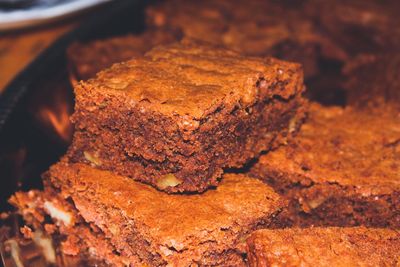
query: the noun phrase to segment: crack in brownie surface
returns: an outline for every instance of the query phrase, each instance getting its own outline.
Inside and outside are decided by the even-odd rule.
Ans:
[[[73,164],[59,163],[51,168],[45,177],[45,191],[57,192],[56,197],[62,201],[70,200],[72,209],[83,221],[100,232],[122,257],[113,258],[118,261],[125,258],[137,259],[152,266],[189,266],[193,264],[212,266],[244,266],[241,247],[245,236],[255,229],[268,226],[279,211],[284,207],[285,203],[271,188],[259,181],[240,174],[226,174],[220,185],[201,194],[181,195],[170,195],[128,178],[116,175],[106,171],[102,171],[83,164]],[[61,225],[67,222],[69,229],[77,220],[60,221],[59,212],[51,214],[55,222]],[[41,209],[35,206],[24,206],[20,209],[20,213],[36,213]],[[55,207],[60,207],[55,199],[50,199]]]
[[[240,167],[260,153],[280,144],[296,132],[303,119],[305,112],[305,102],[301,95],[304,88],[301,67],[297,64],[285,62],[271,58],[262,59],[242,56],[235,52],[200,42],[186,39],[179,43],[155,48],[141,58],[115,65],[111,68],[99,73],[96,78],[79,84],[75,89],[76,97],[76,107],[73,119],[76,125],[76,131],[73,143],[68,154],[70,161],[90,163],[96,167],[113,171],[152,185],[167,192],[190,191],[203,191],[212,185],[217,185],[223,169],[230,167]]]
[[[283,217],[289,224],[312,225],[357,225],[362,224],[383,227],[400,227],[400,184],[399,179],[400,163],[400,113],[395,109],[390,107],[374,110],[358,110],[351,107],[344,109],[338,107],[326,108],[312,103],[309,120],[304,125],[296,139],[288,146],[280,148],[260,157],[259,162],[251,169],[251,174],[269,183],[278,191],[286,195],[291,201],[288,212],[282,213]]]

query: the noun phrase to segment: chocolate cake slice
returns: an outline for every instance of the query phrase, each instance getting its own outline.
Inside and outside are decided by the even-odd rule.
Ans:
[[[170,195],[143,184],[107,171],[102,171],[83,164],[71,164],[59,163],[51,168],[45,176],[45,188],[43,192],[33,191],[26,193],[17,193],[11,199],[11,203],[17,207],[19,212],[33,228],[41,228],[51,232],[55,231],[65,237],[63,246],[66,254],[90,255],[111,265],[121,266],[121,262],[135,266],[138,262],[152,266],[191,266],[195,265],[220,266],[244,266],[245,263],[240,249],[246,236],[252,231],[261,227],[267,227],[285,204],[280,197],[269,187],[256,179],[249,178],[241,174],[226,174],[219,187],[207,191],[202,194],[180,195],[174,194]]]
[[[217,185],[224,168],[235,168],[240,167],[261,153],[285,142],[287,138],[294,134],[301,123],[305,113],[304,100],[301,95],[304,89],[302,71],[300,65],[271,58],[244,57],[238,53],[200,42],[186,39],[179,43],[154,48],[143,57],[119,64],[99,73],[96,78],[81,83],[75,87],[76,103],[73,119],[76,131],[73,142],[68,154],[69,162],[82,162],[147,183],[167,192],[189,191],[200,192],[211,186]]]
[[[260,230],[253,232],[247,240],[247,248],[249,263],[250,266],[335,266],[341,267],[358,266],[397,266],[400,262],[400,233],[396,230],[359,227],[347,228],[327,227],[329,228],[291,228],[272,230]]]
[[[290,200],[289,209],[283,213],[281,219],[289,225],[307,226],[312,225],[329,225],[336,226],[363,225],[381,227],[400,227],[400,113],[389,107],[372,110],[358,110],[353,108],[325,107],[312,103],[309,119],[303,126],[299,134],[292,143],[260,157],[259,161],[251,169],[250,174],[271,185]]]

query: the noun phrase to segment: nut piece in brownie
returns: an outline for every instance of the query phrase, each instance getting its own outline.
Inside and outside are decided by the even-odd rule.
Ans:
[[[170,43],[177,40],[178,36],[171,31],[148,31],[138,35],[130,35],[114,37],[102,40],[98,40],[86,43],[74,43],[67,49],[67,55],[73,80],[77,81],[84,80],[95,77],[95,74],[100,71],[111,66],[112,64],[128,60],[134,57],[142,56],[142,55],[156,45]]]
[[[393,51],[391,52],[376,54],[363,54],[348,62],[344,69],[344,73],[346,77],[345,86],[347,94],[347,100],[348,104],[363,108],[364,107],[378,107],[376,106],[391,104],[389,105],[400,107],[400,77],[399,73],[400,65],[400,54]]]
[[[357,225],[364,225],[380,227],[400,227],[400,113],[390,108],[364,111],[350,108],[322,107],[316,104],[311,104],[309,119],[303,126],[295,140],[287,146],[278,149],[260,157],[259,161],[251,168],[251,175],[261,179],[271,185],[290,200],[288,211],[282,213],[281,220],[288,224],[304,226],[311,225],[330,225],[334,226]]]
[[[39,217],[47,214],[51,216],[62,234],[73,237],[66,240],[78,238],[75,243],[85,243],[89,233],[100,240],[98,244],[105,243],[98,256],[104,255],[106,262],[138,260],[150,266],[190,266],[194,264],[212,266],[223,264],[227,266],[244,266],[241,248],[245,237],[252,231],[260,227],[267,227],[284,204],[279,195],[260,181],[241,174],[225,174],[220,186],[215,189],[211,189],[202,194],[182,195],[163,193],[149,186],[109,172],[99,170],[83,164],[71,164],[60,163],[52,167],[45,177],[45,190],[40,197],[31,197],[35,202],[26,201],[32,192],[16,194],[11,201],[25,218]],[[73,242],[71,247],[76,253],[85,248],[76,247]],[[85,229],[81,236],[76,235],[78,227]],[[100,250],[95,247],[94,252]]]
[[[326,228],[291,228],[272,230],[260,230],[253,232],[247,240],[247,248],[249,265],[258,267],[267,266],[341,266],[345,267],[354,266],[398,266],[400,263],[400,232],[388,229],[383,229],[359,227],[345,228],[330,227]]]
[[[154,48],[143,57],[119,64],[99,73],[96,78],[79,84],[75,87],[76,103],[73,119],[76,130],[73,142],[68,154],[70,161],[89,163],[99,168],[112,171],[152,185],[167,192],[190,191],[204,191],[210,186],[217,184],[224,168],[240,167],[262,152],[282,143],[296,131],[304,116],[303,79],[300,65],[269,58],[244,57],[235,52],[189,40],[183,40],[182,42]]]

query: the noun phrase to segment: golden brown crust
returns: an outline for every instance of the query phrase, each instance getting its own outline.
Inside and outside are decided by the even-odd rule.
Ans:
[[[289,200],[289,208],[280,214],[279,223],[286,225],[308,226],[312,225],[323,226],[348,226],[363,225],[375,227],[391,227],[398,228],[400,224],[400,182],[399,178],[400,162],[400,116],[398,111],[389,107],[373,110],[358,110],[350,107],[346,108],[334,107],[327,108],[316,104],[312,104],[308,121],[304,124],[297,138],[287,146],[278,149],[260,157],[259,161],[251,168],[251,174],[271,185]]]
[[[285,178],[290,179],[292,183],[319,184],[328,183],[346,186],[354,186],[356,191],[364,195],[383,194],[400,189],[399,173],[400,169],[400,149],[399,145],[400,135],[400,114],[396,111],[389,108],[385,110],[365,111],[348,108],[344,109],[339,107],[325,108],[313,103],[311,107],[308,122],[303,125],[299,134],[292,144],[261,157],[259,164],[281,173],[291,173]]]
[[[297,228],[278,230],[260,230],[253,233],[247,240],[247,247],[250,266],[344,266],[397,266],[400,262],[400,233],[394,230],[357,227],[355,228],[313,228],[303,229]]]
[[[200,119],[218,107],[221,103],[237,103],[245,107],[253,104],[257,99],[266,99],[278,96],[286,99],[303,90],[301,68],[299,64],[290,63],[271,58],[264,59],[258,58],[246,58],[235,52],[219,48],[208,44],[186,39],[181,42],[166,46],[160,46],[147,53],[144,58],[134,59],[130,61],[115,65],[111,68],[99,73],[95,79],[80,83],[75,89],[77,95],[83,95],[84,91],[95,90],[106,94],[125,97],[131,100],[131,106],[140,103],[143,107],[169,115],[191,116],[196,119]],[[260,89],[257,85],[259,80],[265,80],[264,89],[275,83],[288,83],[287,90],[283,91]]]
[[[304,100],[302,96],[304,88],[302,70],[299,64],[286,62],[271,58],[245,57],[235,52],[213,45],[199,41],[185,39],[180,42],[154,48],[141,58],[118,64],[97,74],[96,78],[81,82],[75,89],[76,101],[73,119],[76,129],[73,143],[68,154],[69,162],[84,162],[150,184],[168,192],[201,192],[217,184],[224,168],[240,167],[263,151],[269,150],[272,146],[279,145],[296,132],[304,117]],[[175,181],[168,185],[162,182],[172,176]]]
[[[69,165],[61,163],[52,167],[47,177],[54,188],[59,188],[64,198],[71,197],[83,218],[88,222],[96,224],[99,228],[113,236],[112,242],[121,242],[133,234],[127,230],[136,231],[135,236],[144,238],[148,244],[150,253],[159,253],[163,261],[178,264],[187,264],[195,262],[212,263],[211,255],[215,254],[215,261],[220,260],[221,255],[235,249],[241,237],[261,224],[267,224],[272,217],[284,204],[277,194],[269,187],[254,179],[248,178],[244,175],[226,174],[220,185],[215,189],[211,189],[202,194],[184,195],[169,195],[127,178],[115,175],[106,171],[101,171],[82,164]]]

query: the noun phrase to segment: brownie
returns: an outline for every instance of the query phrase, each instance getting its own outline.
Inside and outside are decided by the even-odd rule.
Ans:
[[[307,11],[308,6],[306,1],[274,1],[270,0],[258,1],[233,0],[227,1],[214,1],[210,0],[196,1],[175,0],[160,2],[147,8],[147,23],[149,28],[154,29],[170,30],[172,29],[181,31],[184,36],[220,44],[248,56],[272,56],[281,59],[301,63],[304,69],[307,88],[306,97],[327,104],[343,104],[343,87],[336,81],[340,81],[342,64],[348,59],[348,55],[341,45],[337,43],[324,31],[320,29],[319,24],[313,13]]]
[[[99,73],[96,78],[79,84],[75,87],[76,103],[73,119],[76,129],[72,145],[68,153],[69,162],[81,162],[91,164],[96,167],[112,171],[152,185],[168,192],[188,191],[197,192],[206,190],[210,186],[217,185],[224,168],[241,167],[262,152],[285,142],[288,137],[295,133],[304,116],[305,109],[302,94],[304,88],[301,68],[298,64],[286,62],[271,58],[244,57],[235,52],[196,41],[186,39],[179,43],[154,48],[143,57],[119,64]]]
[[[274,56],[281,59],[288,60],[301,63],[304,67],[305,75],[307,79],[321,74],[321,60],[345,61],[347,56],[341,48],[316,28],[313,21],[305,15],[301,10],[286,8],[274,3],[266,1],[264,6],[254,5],[253,9],[249,8],[247,3],[243,1],[239,1],[239,8],[233,8],[235,11],[234,19],[230,24],[228,29],[223,36],[223,41],[224,45],[247,55],[258,56]]]
[[[335,227],[329,227],[327,228],[291,228],[275,230],[258,230],[251,234],[247,241],[247,248],[249,263],[250,266],[340,266],[346,267],[353,266],[398,266],[400,263],[400,233],[395,230],[358,227],[341,228]]]
[[[31,197],[35,204],[19,199],[27,199],[32,192],[16,194],[11,202],[19,208],[19,213],[29,220],[29,218],[49,215],[62,234],[78,239],[69,244],[72,251],[79,252],[87,247],[73,244],[85,243],[89,235],[94,235],[92,244],[106,243],[109,247],[100,248],[101,253],[96,256],[104,257],[110,265],[123,260],[134,263],[136,259],[150,266],[180,266],[207,265],[244,266],[244,260],[240,249],[246,236],[252,231],[261,227],[267,227],[285,203],[270,187],[255,179],[249,178],[242,174],[225,174],[220,186],[215,189],[211,189],[202,194],[180,195],[163,193],[149,186],[109,172],[96,169],[84,164],[73,164],[59,163],[51,168],[45,176],[45,190],[40,197]],[[79,228],[84,229],[81,235],[76,235]]]
[[[363,225],[381,227],[400,227],[400,182],[399,178],[400,168],[400,112],[389,107],[372,110],[359,110],[354,108],[324,107],[313,103],[310,108],[309,119],[303,126],[297,137],[289,145],[263,155],[250,171],[252,175],[270,184],[279,192],[287,197],[290,202],[288,210],[282,214],[281,221],[288,225],[306,226],[311,225],[329,225],[334,226]]]
[[[381,1],[371,0],[354,0],[350,1],[344,0],[335,1],[315,0],[309,0],[306,9],[311,11],[317,19],[319,25],[334,41],[342,46],[348,54],[353,55],[360,53],[374,53],[378,51],[384,51],[389,48],[394,48],[400,46],[400,31],[398,26],[400,23],[400,19],[397,13],[400,7],[399,1],[385,0]]]
[[[123,252],[116,252],[114,247],[110,241],[110,237],[107,236],[94,225],[87,224],[79,213],[74,207],[70,200],[63,199],[58,192],[49,189],[44,191],[33,190],[26,192],[17,192],[10,198],[9,202],[18,209],[18,213],[22,216],[26,225],[22,229],[31,233],[24,233],[26,238],[30,238],[36,233],[46,233],[46,236],[51,237],[54,249],[59,250],[63,256],[70,256],[82,264],[76,266],[130,266],[139,266],[143,263],[137,255],[129,255]]]
[[[170,31],[146,31],[146,32],[136,35],[131,34],[123,36],[118,36],[105,39],[88,42],[75,42],[67,49],[67,56],[71,70],[72,79],[77,81],[84,80],[95,77],[95,74],[100,71],[111,66],[112,64],[128,60],[134,57],[142,56],[146,52],[156,45],[170,43],[177,40],[180,34]]]
[[[370,54],[362,54],[347,63],[344,69],[344,75],[346,76],[345,85],[347,96],[347,100],[348,104],[361,108],[366,108],[370,107],[375,108],[383,105],[390,105],[400,108],[400,76],[398,75],[400,67],[400,57],[398,52],[394,51],[387,51],[386,53]]]
[[[325,35],[316,28],[312,19],[306,16],[301,6],[288,4],[283,1],[245,1],[241,0],[227,1],[195,1],[176,0],[161,2],[157,5],[149,6],[147,10],[147,23],[150,28],[161,29],[179,29],[186,36],[227,46],[229,48],[251,56],[273,56],[283,59],[303,63],[306,78],[316,75],[319,70],[319,58],[326,58],[338,60],[344,60],[346,56],[339,46],[335,44]]]
[[[226,7],[228,2],[224,1],[212,1],[208,0],[202,1],[188,1],[174,0],[169,2],[161,1],[146,8],[146,23],[149,29],[169,31],[180,31],[186,37],[218,44],[222,44],[223,40],[223,33],[227,30],[231,16]]]

